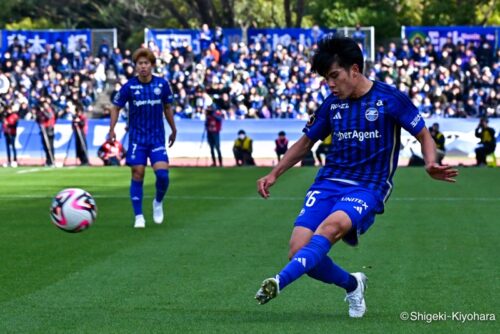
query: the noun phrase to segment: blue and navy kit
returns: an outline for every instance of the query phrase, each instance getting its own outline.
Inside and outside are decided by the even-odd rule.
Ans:
[[[332,134],[332,144],[324,166],[318,172],[315,182],[309,191],[308,196],[312,191],[316,202],[326,201],[325,208],[318,210],[323,212],[321,217],[313,213],[312,206],[306,206],[308,199],[310,204],[312,200],[306,196],[305,203],[295,225],[308,227],[314,231],[324,218],[341,207],[350,217],[359,233],[363,233],[373,222],[374,214],[383,212],[383,207],[393,188],[392,179],[398,163],[401,127],[415,136],[425,127],[425,123],[418,111],[407,96],[393,87],[381,82],[374,82],[368,93],[358,99],[340,99],[332,94],[328,97],[311,118],[303,131],[307,137],[313,141],[321,140]]]
[[[314,141],[321,140],[332,134],[332,144],[324,166],[318,173],[316,180],[326,179],[344,181],[370,189],[385,201],[388,197],[392,189],[392,178],[397,167],[400,143],[400,131],[402,127],[415,137],[425,126],[424,122],[416,107],[412,103],[409,98],[392,86],[375,81],[370,91],[359,99],[349,99],[341,100],[331,94],[320,107],[303,130],[307,137]]]
[[[125,106],[128,101],[129,105],[129,122],[128,126],[129,136],[129,142],[145,145],[154,144],[165,144],[164,115],[164,104],[171,104],[173,101],[173,94],[168,82],[161,78],[154,76],[149,83],[141,83],[137,77],[132,78],[122,87],[113,100],[113,104],[121,108]]]

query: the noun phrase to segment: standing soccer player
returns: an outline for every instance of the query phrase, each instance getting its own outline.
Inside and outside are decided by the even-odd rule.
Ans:
[[[138,76],[131,78],[114,97],[110,115],[110,121],[109,140],[115,140],[115,126],[117,122],[119,110],[129,103],[129,145],[126,157],[126,163],[131,167],[132,177],[130,189],[130,196],[135,216],[134,228],[145,228],[145,221],[142,210],[143,188],[143,183],[148,157],[156,175],[156,195],[153,201],[153,219],[155,223],[161,224],[164,218],[162,201],[167,191],[169,183],[169,162],[166,149],[165,140],[164,115],[171,129],[168,143],[170,148],[175,141],[177,132],[170,104],[174,101],[169,83],[163,79],[152,75],[152,69],[156,61],[154,54],[150,49],[140,48],[133,53],[133,58]]]
[[[392,178],[397,166],[401,126],[419,140],[426,165],[425,170],[433,179],[454,182],[458,171],[448,166],[440,166],[436,163],[434,142],[416,108],[404,94],[384,83],[370,80],[363,75],[363,55],[357,43],[351,38],[328,36],[319,42],[317,50],[312,59],[312,70],[324,77],[332,93],[318,109],[304,128],[304,135],[291,147],[277,166],[267,175],[257,181],[257,189],[262,198],[270,197],[269,189],[283,173],[300,161],[316,142],[332,134],[332,144],[324,167],[320,169],[314,183],[306,194],[304,205],[295,222],[290,242],[289,262],[277,276],[264,280],[255,297],[263,305],[276,296],[288,285],[304,274],[328,284],[333,284],[346,289],[350,317],[362,317],[366,310],[364,295],[367,278],[363,273],[349,273],[337,265],[327,255],[333,245],[341,239],[350,245],[356,245],[360,234],[364,234],[374,222],[375,214],[381,214],[393,187]]]

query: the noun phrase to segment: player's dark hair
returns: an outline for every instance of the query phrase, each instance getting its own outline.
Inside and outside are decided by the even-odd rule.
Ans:
[[[341,67],[347,70],[354,64],[358,65],[360,73],[363,73],[364,61],[362,52],[356,41],[350,38],[329,34],[323,38],[318,42],[317,49],[312,58],[312,71],[317,73],[322,76],[326,76],[332,64],[336,63]]]
[[[144,57],[148,59],[153,66],[154,66],[156,62],[156,58],[154,54],[150,49],[144,48],[139,48],[133,53],[132,58],[132,59],[135,65],[136,64],[139,58]]]

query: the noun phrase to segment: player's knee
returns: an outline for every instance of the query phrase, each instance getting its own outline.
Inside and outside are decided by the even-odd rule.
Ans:
[[[295,248],[290,247],[288,254],[288,259],[291,260],[296,253],[297,253],[300,248],[293,247]]]
[[[167,185],[169,181],[169,171],[165,169],[160,169],[155,171],[156,177],[159,184],[163,185]]]
[[[133,170],[132,173],[132,179],[136,181],[143,181],[144,177],[144,171],[142,170]]]
[[[317,229],[316,233],[324,236],[330,240],[331,242],[335,242],[339,240],[348,233],[352,226],[350,219],[332,219],[324,222]]]
[[[306,242],[298,241],[291,241],[289,245],[288,259],[291,260],[294,255],[302,248],[307,244]]]

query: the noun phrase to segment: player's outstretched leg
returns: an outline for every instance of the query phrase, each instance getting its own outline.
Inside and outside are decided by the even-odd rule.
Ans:
[[[367,287],[367,276],[363,273],[352,273],[351,275],[355,277],[358,283],[357,287],[353,292],[347,293],[345,299],[349,304],[349,316],[355,318],[362,318],[366,311],[366,305],[364,297],[365,291]]]
[[[271,278],[265,279],[261,285],[261,287],[257,292],[255,298],[258,302],[261,305],[266,303],[277,296],[279,293],[279,278],[278,276],[275,278]]]
[[[315,267],[328,252],[330,250],[331,244],[329,240],[325,237],[320,235],[314,235],[308,244],[298,251],[291,260],[275,278],[265,279],[257,293],[256,298],[260,304],[266,303],[273,298],[288,285],[310,270]]]

